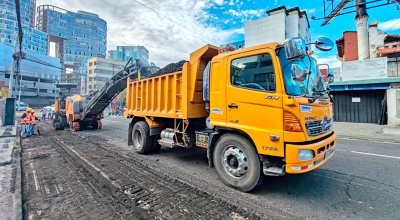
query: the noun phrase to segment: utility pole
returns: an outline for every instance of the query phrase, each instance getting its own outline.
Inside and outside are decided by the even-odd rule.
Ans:
[[[20,102],[21,96],[22,82],[22,74],[21,74],[19,83],[19,87],[18,102],[18,107]]]
[[[9,83],[9,96],[10,98],[14,97],[12,96],[14,80],[13,80],[15,72],[15,63],[16,59],[13,57],[15,57],[14,55],[16,54],[17,50],[18,37],[15,37],[14,51],[13,52],[12,58],[11,69]]]

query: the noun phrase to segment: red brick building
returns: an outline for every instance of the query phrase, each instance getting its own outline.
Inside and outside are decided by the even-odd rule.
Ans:
[[[358,60],[358,49],[357,36],[357,32],[355,31],[346,31],[343,33],[343,37],[339,38],[336,42],[338,54],[337,56],[339,60],[343,62],[350,61]]]

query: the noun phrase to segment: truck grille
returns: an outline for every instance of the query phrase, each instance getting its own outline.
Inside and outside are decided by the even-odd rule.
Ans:
[[[318,121],[314,121],[306,122],[305,124],[307,131],[309,137],[313,137],[321,135],[331,130],[332,128],[332,118],[330,119],[325,118],[322,120]]]

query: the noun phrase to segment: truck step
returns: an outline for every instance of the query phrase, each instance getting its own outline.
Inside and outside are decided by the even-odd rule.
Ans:
[[[264,175],[269,176],[282,176],[286,174],[285,170],[285,166],[281,167],[272,167],[264,168],[263,171]]]
[[[159,139],[158,142],[161,146],[165,146],[171,148],[175,148],[180,146],[176,145],[174,141],[166,139]]]

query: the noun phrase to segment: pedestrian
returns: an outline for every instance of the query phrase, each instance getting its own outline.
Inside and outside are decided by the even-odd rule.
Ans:
[[[32,109],[31,108],[27,108],[26,112],[21,116],[21,122],[20,122],[22,126],[22,131],[21,136],[24,137],[30,136],[29,132],[30,127],[31,113]]]
[[[45,106],[41,111],[42,113],[42,120],[45,121],[47,113]]]
[[[34,134],[34,130],[36,123],[36,121],[39,120],[34,114],[35,112],[33,109],[31,112],[31,122],[29,134],[32,135],[36,135]]]
[[[47,112],[48,120],[51,120],[51,107],[47,107]]]

